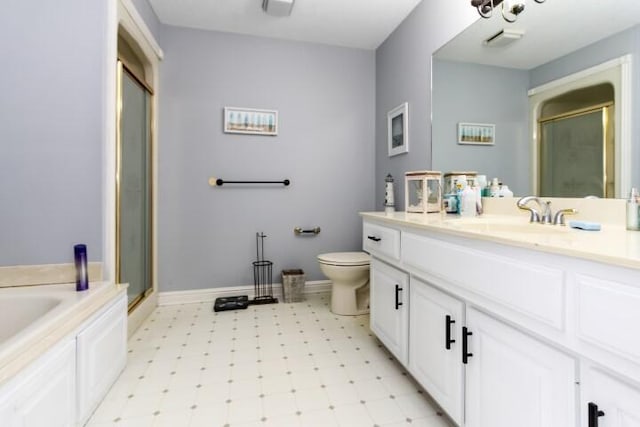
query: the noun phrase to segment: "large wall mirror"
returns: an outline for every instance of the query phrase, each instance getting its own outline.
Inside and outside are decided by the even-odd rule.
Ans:
[[[561,197],[623,197],[630,187],[640,182],[639,162],[631,162],[640,155],[640,121],[632,119],[640,109],[640,0],[613,0],[605,4],[599,0],[548,0],[541,4],[530,1],[514,23],[505,22],[498,10],[491,19],[480,19],[438,50],[432,57],[432,169],[444,171],[472,170],[491,178],[496,177],[509,186],[516,196],[532,194]],[[458,123],[495,124],[493,144],[477,144],[459,143]]]

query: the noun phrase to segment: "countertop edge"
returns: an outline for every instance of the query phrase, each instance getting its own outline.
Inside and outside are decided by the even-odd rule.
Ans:
[[[614,266],[640,270],[640,258],[622,257],[609,254],[605,252],[595,252],[584,249],[563,247],[556,245],[550,245],[538,242],[525,241],[494,234],[487,233],[483,234],[444,226],[437,223],[437,215],[442,218],[441,214],[408,214],[412,215],[433,215],[434,222],[428,223],[413,222],[405,218],[399,218],[398,215],[408,215],[403,212],[396,212],[390,215],[383,212],[360,212],[359,215],[364,219],[369,219],[389,224],[421,230],[431,231],[453,236],[493,243],[501,244],[553,254],[592,261]]]

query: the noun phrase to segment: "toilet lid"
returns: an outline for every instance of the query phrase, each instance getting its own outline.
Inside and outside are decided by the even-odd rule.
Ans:
[[[336,252],[334,253],[329,253],[318,255],[317,258],[320,262],[325,264],[340,265],[350,266],[369,265],[370,261],[370,257],[367,253],[363,252]]]

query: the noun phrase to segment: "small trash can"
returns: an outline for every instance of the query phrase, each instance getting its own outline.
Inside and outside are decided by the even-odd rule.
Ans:
[[[283,302],[288,303],[304,301],[303,295],[305,280],[305,276],[303,270],[299,269],[282,270],[282,280]]]

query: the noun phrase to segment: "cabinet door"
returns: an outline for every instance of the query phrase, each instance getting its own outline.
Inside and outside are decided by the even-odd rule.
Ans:
[[[564,427],[576,425],[575,396],[575,361],[566,355],[470,307],[467,311],[466,323],[471,334],[467,338],[469,358],[466,367],[465,427]]]
[[[39,368],[26,378],[24,383],[19,384],[14,396],[15,414],[15,425],[23,427],[67,427],[72,426],[76,423],[75,402],[75,379],[75,340],[71,339],[60,349],[44,356]]]
[[[620,381],[597,368],[593,366],[582,366],[581,375],[582,394],[580,411],[582,415],[582,426],[598,427],[640,427],[640,389]]]
[[[407,274],[373,258],[371,265],[371,281],[370,290],[371,294],[370,315],[370,327],[380,340],[402,364],[406,365],[408,356],[408,334],[409,286]]]
[[[99,313],[95,319],[82,331],[77,336],[78,368],[78,418],[81,424],[85,422],[113,384],[126,365],[127,313],[127,306],[124,292],[111,306]]]
[[[4,389],[0,391],[0,419],[1,425],[6,426],[12,426],[16,425],[15,416],[15,406],[13,401],[11,398],[11,390],[6,390]]]
[[[409,342],[409,353],[410,371],[414,377],[432,396],[457,424],[462,425],[463,403],[463,365],[460,359],[460,337],[458,332],[463,322],[463,312],[464,306],[462,301],[452,297],[423,282],[411,277],[410,298],[411,303],[409,329],[410,333]]]

